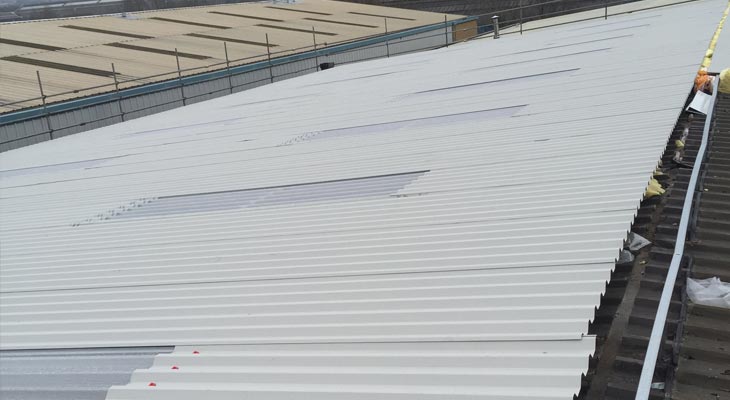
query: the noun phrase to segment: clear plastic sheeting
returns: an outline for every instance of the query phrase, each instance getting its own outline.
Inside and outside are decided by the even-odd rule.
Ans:
[[[630,251],[626,250],[621,250],[618,258],[617,263],[622,265],[629,264],[633,263],[633,262],[635,258],[633,254]]]
[[[651,244],[651,242],[640,235],[633,232],[630,232],[627,239],[627,243],[626,247],[633,252],[637,252],[647,246]]]
[[[697,280],[688,277],[687,284],[687,293],[691,301],[696,304],[726,308],[730,309],[730,283],[722,282],[718,277],[707,278],[709,279]]]

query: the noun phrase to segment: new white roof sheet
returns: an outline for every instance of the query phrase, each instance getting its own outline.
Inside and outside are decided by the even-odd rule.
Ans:
[[[157,356],[153,368],[135,372],[130,385],[111,388],[108,399],[448,399],[567,399],[577,392],[595,344],[587,329],[646,188],[685,100],[726,1],[710,0],[559,26],[493,40],[480,40],[435,51],[350,65],[1,154],[0,245],[0,348],[27,349],[176,345],[175,353]]]

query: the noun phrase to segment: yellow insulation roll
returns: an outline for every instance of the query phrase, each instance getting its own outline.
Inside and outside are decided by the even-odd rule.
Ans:
[[[650,188],[646,190],[645,194],[645,198],[649,198],[662,195],[665,192],[660,192],[656,190]]]
[[[719,76],[720,80],[719,87],[718,89],[720,93],[730,94],[730,68],[726,68],[721,72]]]

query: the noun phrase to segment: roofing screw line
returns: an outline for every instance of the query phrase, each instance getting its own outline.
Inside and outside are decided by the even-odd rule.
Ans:
[[[75,227],[82,225],[90,224],[101,221],[111,219],[112,217],[120,215],[133,209],[141,207],[154,201],[158,200],[157,196],[152,198],[144,198],[135,200],[126,205],[123,205],[115,209],[110,210],[106,212],[97,214],[94,217],[88,218],[80,222],[75,223],[70,226]]]

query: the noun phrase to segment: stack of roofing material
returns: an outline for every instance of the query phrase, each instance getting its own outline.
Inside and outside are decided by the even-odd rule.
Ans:
[[[110,388],[108,399],[276,399],[567,399],[578,391],[596,342],[587,330],[632,220],[685,99],[725,1],[709,0],[550,28],[428,52],[343,67],[2,154],[0,339],[4,350],[145,346],[177,346],[172,353],[157,355],[151,368],[135,371],[130,384]]]

